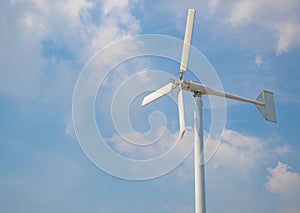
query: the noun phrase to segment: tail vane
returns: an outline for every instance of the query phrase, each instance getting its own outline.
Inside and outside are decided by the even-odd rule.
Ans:
[[[256,106],[260,112],[267,121],[275,122],[275,123],[277,122],[275,109],[274,100],[274,96],[273,92],[262,90],[256,99],[257,103],[258,102],[264,103],[264,106],[256,104]]]

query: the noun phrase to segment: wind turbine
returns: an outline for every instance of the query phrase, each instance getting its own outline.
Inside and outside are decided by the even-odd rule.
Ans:
[[[189,91],[194,93],[194,156],[195,190],[195,213],[206,213],[205,190],[205,176],[203,144],[202,108],[203,106],[202,99],[202,95],[213,95],[254,104],[258,109],[262,115],[267,121],[276,122],[276,117],[273,93],[265,90],[262,90],[256,99],[252,100],[217,90],[208,87],[198,82],[182,80],[183,75],[188,69],[188,63],[194,23],[195,9],[189,9],[188,12],[186,27],[179,75],[179,80],[175,80],[171,79],[167,85],[150,94],[143,99],[142,106],[146,105],[165,95],[178,87],[178,108],[179,114],[180,136],[182,140],[185,130],[184,107],[183,102],[183,90]]]

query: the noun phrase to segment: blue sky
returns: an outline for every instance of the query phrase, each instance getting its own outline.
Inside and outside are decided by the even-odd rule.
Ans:
[[[228,100],[226,111],[226,124],[221,145],[206,165],[207,212],[281,212],[298,213],[300,192],[300,149],[299,138],[300,101],[299,96],[300,60],[300,0],[253,1],[249,0],[227,1],[214,0],[204,1],[179,1],[175,0],[148,1],[126,0],[88,1],[3,0],[0,4],[1,49],[0,54],[0,113],[1,117],[0,126],[0,212],[7,212],[131,212],[194,212],[193,153],[175,169],[166,175],[147,181],[126,180],[112,176],[96,167],[83,152],[74,132],[72,117],[72,98],[77,79],[88,61],[101,49],[118,40],[141,34],[158,34],[183,39],[188,7],[197,9],[192,45],[205,55],[217,73],[225,91],[254,99],[262,88],[274,92],[278,123],[274,124],[265,121],[254,106]],[[157,57],[141,57],[122,63],[111,71],[98,91],[95,107],[96,122],[108,146],[123,156],[139,160],[159,156],[176,142],[178,131],[177,107],[172,100],[176,92],[146,108],[140,107],[140,102],[152,85],[165,85],[168,81],[168,75],[177,76],[180,64]],[[123,139],[148,142],[135,133],[149,130],[148,117],[154,110],[160,110],[164,117],[155,116],[160,119],[152,129],[158,135],[164,126],[165,133],[161,140],[146,149],[141,149],[127,143]],[[128,82],[132,76],[141,81],[140,86],[145,82],[145,92],[135,96],[129,107],[113,101],[113,93],[125,91],[117,88],[124,82]],[[134,129],[125,129],[125,136],[116,131],[111,115],[112,103],[121,116],[128,113]],[[190,138],[193,112],[192,98],[186,94],[186,122],[189,129],[186,140]],[[109,62],[118,60],[118,56],[134,54],[135,47],[125,45],[105,59]],[[204,97],[204,130],[209,133],[210,119],[209,100]],[[152,74],[154,70],[163,71],[165,76],[153,82]],[[121,94],[120,98],[135,95],[130,93]],[[190,73],[185,78],[195,78]],[[99,75],[105,72],[99,68]],[[126,87],[133,91],[136,87]]]

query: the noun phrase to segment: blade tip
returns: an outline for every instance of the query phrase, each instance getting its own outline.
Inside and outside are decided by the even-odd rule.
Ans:
[[[180,132],[180,136],[181,140],[182,140],[185,133],[185,129],[184,129]]]
[[[144,98],[141,104],[142,108],[143,107],[147,104],[145,100],[145,98]]]

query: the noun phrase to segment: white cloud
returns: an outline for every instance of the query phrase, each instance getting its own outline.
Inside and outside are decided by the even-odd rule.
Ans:
[[[230,22],[235,26],[239,26],[251,21],[252,18],[255,12],[263,3],[263,1],[258,1],[260,2],[248,0],[240,0],[233,5],[230,15]]]
[[[114,1],[114,6],[106,6],[111,5],[110,1],[102,2],[101,8],[105,8],[106,14],[100,10],[98,15],[100,22],[96,18],[92,17],[92,11],[97,5],[89,0],[69,1],[49,1],[41,0],[29,1],[15,0],[8,3],[2,3],[1,5],[6,14],[2,17],[7,17],[0,21],[1,28],[4,29],[4,39],[0,40],[2,48],[0,60],[1,64],[0,92],[4,94],[11,95],[21,99],[27,96],[35,98],[43,94],[45,91],[42,80],[47,80],[46,85],[51,85],[53,79],[48,79],[46,73],[50,63],[51,71],[55,77],[61,77],[59,73],[64,72],[64,77],[71,76],[74,85],[74,80],[79,70],[74,71],[74,67],[67,70],[68,74],[60,69],[64,69],[60,64],[65,59],[57,57],[60,61],[54,62],[43,56],[43,46],[42,41],[60,41],[55,43],[63,44],[76,61],[83,66],[90,57],[97,51],[113,41],[136,34],[139,30],[139,23],[136,18],[132,15],[130,8],[131,1]],[[51,86],[53,91],[55,88],[64,89],[64,80],[68,81],[68,79],[61,80],[62,85]],[[118,7],[118,13],[109,14],[109,11]],[[71,65],[64,67],[70,67],[75,61],[65,61]],[[68,96],[72,97],[72,94],[68,92]]]
[[[68,17],[68,19],[72,22],[68,23],[72,26],[76,26],[81,25],[81,16],[85,14],[83,13],[88,13],[87,9],[91,9],[95,6],[93,2],[85,0],[79,0],[75,1],[69,0],[65,0],[63,1],[57,1],[54,6],[55,8],[54,10],[61,12],[61,14],[63,14]]]
[[[209,3],[209,7],[211,15],[212,14],[214,14],[219,4],[219,0],[210,0]]]
[[[104,0],[103,9],[104,15],[106,15],[112,11],[121,10],[128,7],[130,2],[129,0]]]
[[[274,193],[279,193],[282,199],[287,200],[291,199],[295,199],[295,195],[298,198],[300,194],[300,174],[295,172],[289,171],[292,169],[288,165],[280,162],[278,162],[277,166],[274,168],[269,167],[267,170],[270,175],[267,179],[269,180],[266,184],[266,189],[271,192]]]
[[[132,1],[114,1],[113,6],[111,1],[106,1],[99,3],[87,0],[80,0],[75,2],[70,0],[58,1],[34,0],[35,1],[13,0],[9,2],[1,2],[0,5],[4,13],[0,21],[0,26],[3,30],[2,37],[0,41],[1,48],[0,53],[0,94],[14,98],[19,101],[26,100],[37,107],[39,107],[44,104],[51,105],[52,109],[64,114],[61,121],[66,124],[66,134],[72,136],[71,123],[65,121],[70,114],[73,89],[79,72],[87,61],[92,56],[100,49],[112,42],[138,33],[140,29],[139,21],[135,18],[131,11]],[[133,47],[129,49],[126,45],[117,49],[117,54],[130,54],[131,51],[135,51]],[[48,40],[53,46],[52,50],[43,43]],[[61,45],[70,57],[64,58],[65,53],[61,53]],[[46,51],[51,53],[45,56]],[[118,11],[111,13],[114,10]]]
[[[65,134],[71,138],[75,139],[76,137],[76,136],[73,125],[73,121],[71,115],[65,120],[65,126],[66,126],[65,130]]]
[[[278,162],[276,167],[274,168],[269,167],[267,170],[270,175],[270,176],[267,177],[268,180],[265,186],[267,190],[273,193],[278,193],[283,202],[285,210],[285,212],[289,212],[294,213],[299,212],[300,206],[299,202],[300,190],[300,173],[295,172],[291,171],[291,167],[286,164],[279,162]]]
[[[244,178],[248,179],[250,177],[250,173],[258,167],[256,166],[260,163],[259,161],[264,158],[265,153],[265,149],[263,140],[253,136],[244,135],[236,131],[232,130],[224,130],[223,139],[216,154],[213,156],[212,161],[215,169],[217,170],[222,169],[226,169],[232,175],[239,178]]]
[[[267,142],[257,137],[243,134],[237,131],[225,129],[224,131],[223,138],[219,147],[215,153],[212,157],[207,163],[207,169],[209,169],[211,174],[217,178],[218,180],[221,175],[222,182],[226,176],[234,179],[239,179],[248,180],[252,178],[251,174],[255,172],[264,162],[264,158],[269,154],[266,147]],[[193,153],[190,155],[184,163],[183,166],[179,167],[176,171],[176,175],[184,181],[189,181],[193,180],[193,164],[194,160],[193,157]],[[191,136],[191,140],[193,140],[193,136]],[[218,143],[212,141],[209,142],[214,143]]]
[[[277,147],[275,151],[276,153],[281,154],[285,154],[293,152],[292,151],[290,146],[289,145],[285,145],[283,146]]]
[[[15,15],[6,14],[1,17],[0,23],[1,29],[4,29],[0,41],[1,50],[0,51],[0,94],[23,100],[30,100],[37,97],[39,85],[40,87],[41,71],[44,66],[43,60],[39,50],[39,44],[36,42],[28,38],[20,38],[20,28],[23,28],[16,19],[21,18],[20,15]]]
[[[264,28],[268,31],[270,31],[270,35],[276,35],[277,40],[275,46],[277,55],[287,52],[290,47],[294,45],[300,45],[299,39],[300,33],[300,16],[298,10],[295,8],[299,8],[300,2],[296,0],[278,0],[274,1],[270,0],[255,1],[249,0],[239,0],[233,4],[230,14],[229,20],[233,26],[238,27],[253,23]]]
[[[93,25],[89,27],[90,32],[88,33],[92,35],[91,42],[91,46],[93,52],[102,48],[108,44],[114,41],[137,34],[140,30],[140,24],[138,20],[135,16],[131,13],[132,1],[128,0],[124,1],[115,0],[111,1],[107,0],[102,2],[102,12],[100,18],[101,22],[99,26],[100,27]]]
[[[265,140],[250,135],[246,135],[234,130],[225,129],[221,143],[214,155],[209,159],[206,165],[213,177],[215,175],[217,180],[221,176],[221,180],[228,177],[235,179],[241,179],[247,181],[253,177],[257,170],[259,170],[269,156],[270,150],[268,144],[275,141],[272,137]],[[110,142],[114,144],[114,148],[120,153],[134,158],[142,156],[147,159],[147,158],[154,157],[166,152],[172,145],[178,135],[178,132],[174,133],[170,133],[168,129],[163,137],[156,146],[148,147],[143,150],[134,145],[130,144],[123,140],[120,136],[116,135],[109,139]],[[175,174],[179,177],[181,181],[189,181],[193,180],[194,159],[193,152],[190,155],[180,167],[176,169]],[[192,127],[189,127],[187,140],[193,141]],[[210,141],[210,143],[217,143],[217,141]],[[207,133],[205,133],[205,138],[207,137]],[[284,151],[287,149],[283,147]]]
[[[116,134],[106,140],[113,145],[114,150],[121,154],[134,159],[148,159],[157,157],[165,153],[173,147],[178,140],[179,132],[172,133],[168,129],[160,128],[155,129],[159,132],[152,133],[158,136],[163,132],[162,137],[158,137],[157,141],[150,145],[145,146],[135,145],[138,144],[144,144],[147,142],[150,144],[150,142],[146,140],[143,134],[138,135],[134,133],[127,133],[126,135],[122,135]],[[193,136],[192,132],[191,127],[187,127],[187,130],[184,137],[184,141],[193,141]],[[127,141],[123,138],[130,138],[132,141]]]
[[[294,43],[298,45],[300,44],[299,38],[300,36],[300,23],[295,23],[288,22],[284,23],[279,23],[276,28],[277,30],[278,40],[276,46],[276,52],[278,56],[284,52],[287,52],[289,47]]]
[[[257,54],[255,58],[255,63],[258,65],[256,66],[260,66],[263,62],[263,56],[259,54]]]

